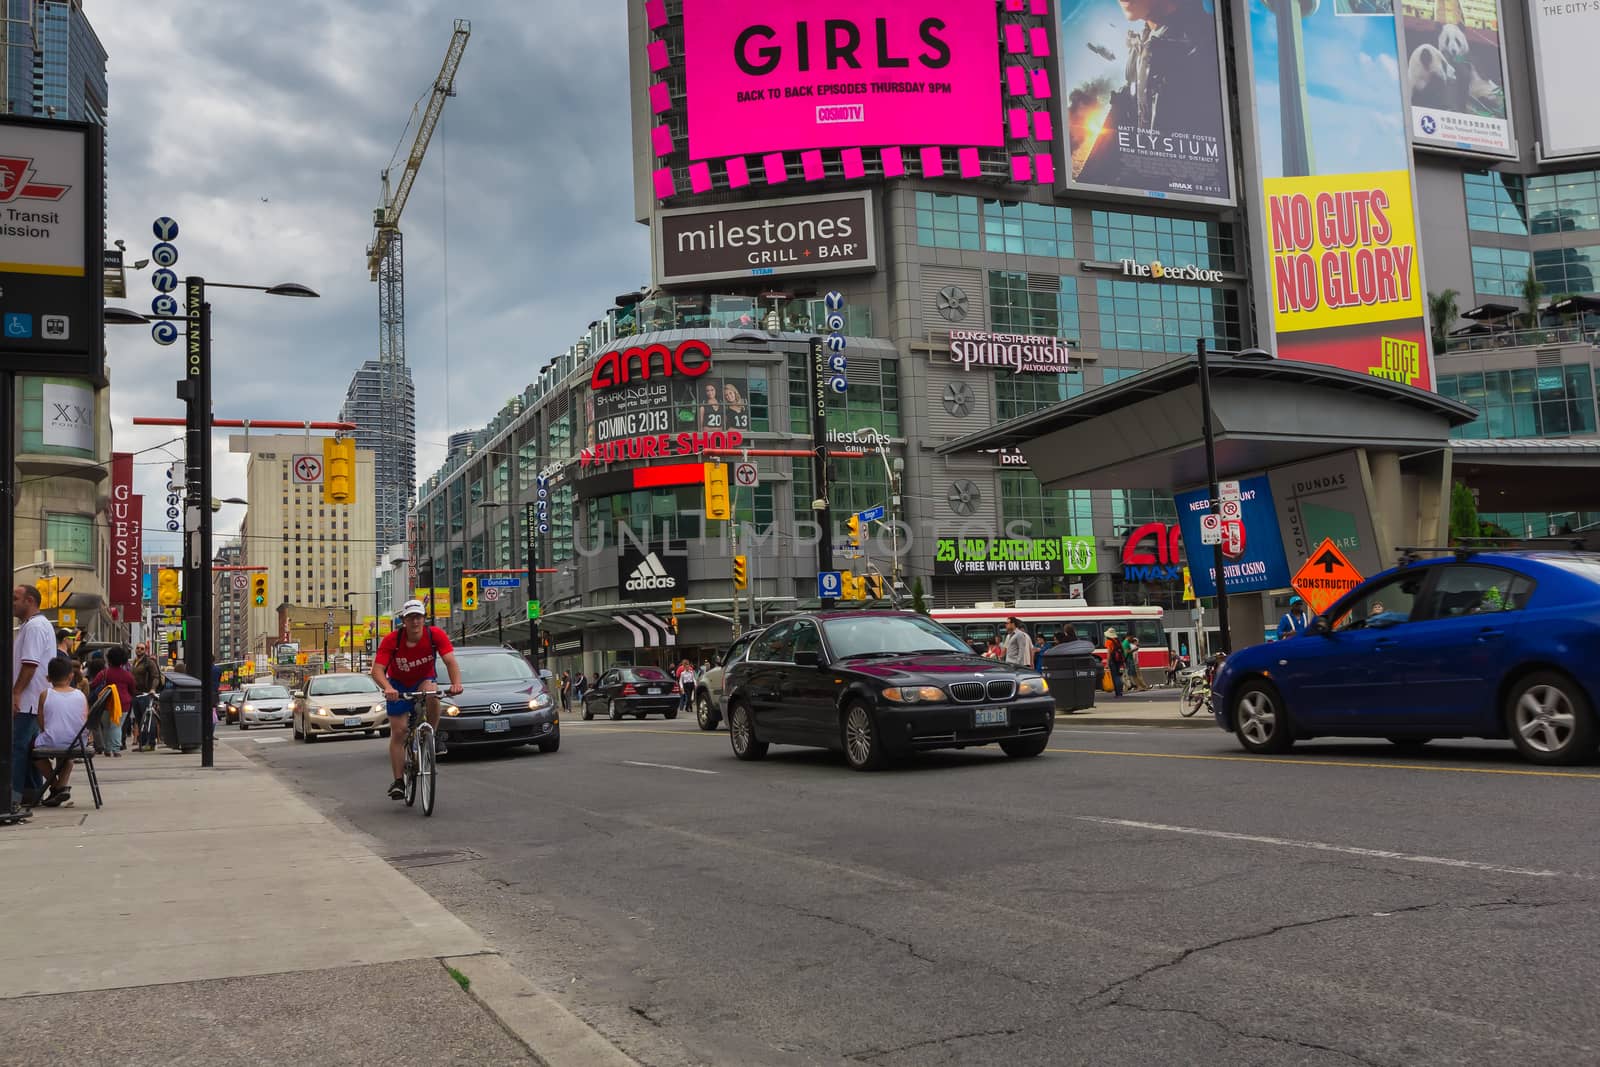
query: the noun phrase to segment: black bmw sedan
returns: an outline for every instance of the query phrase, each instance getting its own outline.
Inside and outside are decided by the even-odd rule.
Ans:
[[[1054,706],[1043,677],[1032,668],[1005,664],[973,655],[964,640],[924,615],[893,611],[824,611],[796,616],[771,626],[751,647],[745,659],[733,665],[727,689],[727,709],[733,753],[742,760],[761,760],[772,743],[820,747],[842,751],[852,769],[880,769],[893,758],[919,750],[998,744],[1009,757],[1037,757],[1047,746],[1054,721]]]

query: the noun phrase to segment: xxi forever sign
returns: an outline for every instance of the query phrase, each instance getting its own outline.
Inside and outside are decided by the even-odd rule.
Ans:
[[[100,129],[87,123],[0,117],[0,369],[100,377],[103,363],[102,258],[103,209],[102,180],[103,142]]]

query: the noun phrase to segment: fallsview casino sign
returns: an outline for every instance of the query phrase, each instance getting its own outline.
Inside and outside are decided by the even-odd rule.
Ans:
[[[1068,373],[1071,369],[1071,349],[1066,341],[1053,337],[958,330],[951,330],[950,335],[950,361],[969,371],[975,367],[995,367],[1007,369],[1015,373]]]

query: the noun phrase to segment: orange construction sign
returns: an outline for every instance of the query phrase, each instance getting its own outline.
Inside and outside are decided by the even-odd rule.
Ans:
[[[1341,597],[1361,583],[1364,579],[1331,539],[1325,539],[1314,551],[1292,579],[1292,587],[1305,601],[1310,610],[1317,614],[1323,613]]]

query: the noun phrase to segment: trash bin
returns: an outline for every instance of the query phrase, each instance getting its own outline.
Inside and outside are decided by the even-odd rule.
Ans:
[[[1058,712],[1071,712],[1095,707],[1095,692],[1104,669],[1095,653],[1096,647],[1091,641],[1081,639],[1054,645],[1042,653],[1042,672],[1047,680]]]
[[[202,742],[202,723],[201,714],[202,686],[199,678],[167,671],[164,683],[158,694],[159,737],[166,746],[185,752],[191,752],[199,748]]]

